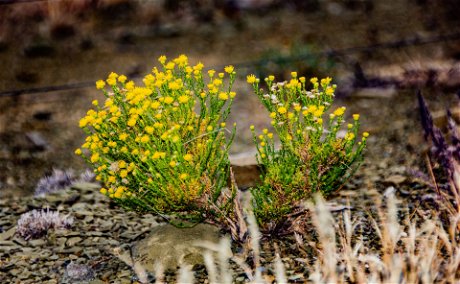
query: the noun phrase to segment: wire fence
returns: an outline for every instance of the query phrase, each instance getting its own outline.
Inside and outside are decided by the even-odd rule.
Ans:
[[[304,61],[312,57],[340,57],[358,53],[375,51],[385,49],[395,49],[439,43],[444,42],[460,40],[460,32],[429,37],[423,37],[415,36],[408,38],[369,45],[365,46],[361,46],[339,49],[324,50],[316,52],[311,52],[294,56],[281,56],[265,59],[242,62],[231,64],[238,69],[255,69],[256,66],[265,66],[271,63],[282,64]],[[57,85],[30,88],[26,88],[13,90],[0,91],[0,97],[6,97],[26,95],[37,94],[44,94],[49,92],[70,90],[90,87],[94,86],[94,81],[84,81],[82,82],[72,83]],[[213,66],[209,68],[217,69],[222,68],[225,66]],[[133,80],[141,77],[140,75],[132,76]],[[39,0],[23,0],[26,1],[41,1]]]

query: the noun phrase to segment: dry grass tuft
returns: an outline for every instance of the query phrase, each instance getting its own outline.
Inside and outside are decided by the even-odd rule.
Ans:
[[[295,238],[310,239],[312,234],[317,237],[316,243],[309,242],[303,243],[301,249],[312,252],[303,263],[306,267],[303,281],[317,283],[460,283],[460,253],[458,225],[460,221],[460,215],[452,215],[448,224],[443,224],[435,211],[431,213],[432,218],[425,218],[417,212],[411,214],[390,191],[384,196],[376,195],[375,200],[375,207],[368,212],[368,217],[363,217],[348,210],[343,211],[339,214],[332,214],[326,201],[320,196],[316,196],[313,202],[307,202],[306,207],[310,213],[313,226],[310,231],[310,235],[299,236]],[[275,245],[273,262],[262,267],[262,261],[260,248],[261,236],[251,209],[246,207],[244,211],[249,233],[248,240],[238,254],[232,252],[230,238],[224,238],[217,244],[197,241],[197,245],[206,248],[204,258],[209,283],[233,283],[237,274],[243,271],[249,283],[287,283],[290,278],[281,259],[298,257],[291,255],[281,255]],[[195,278],[189,267],[183,266],[178,272],[177,279],[185,283],[193,283]],[[164,278],[162,269],[157,269],[156,279],[162,284]],[[146,279],[144,274],[138,279]]]

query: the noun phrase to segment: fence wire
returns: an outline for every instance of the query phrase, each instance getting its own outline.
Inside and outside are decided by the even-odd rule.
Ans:
[[[415,36],[408,38],[365,46],[360,46],[341,49],[334,49],[308,53],[294,56],[280,56],[267,59],[255,60],[236,63],[232,64],[236,69],[255,69],[256,66],[265,66],[271,63],[280,64],[298,62],[306,60],[312,57],[341,57],[356,53],[367,52],[385,49],[394,49],[425,45],[451,41],[460,40],[460,32],[429,37],[424,37]],[[94,81],[82,81],[84,82],[71,83],[58,85],[19,89],[13,90],[0,91],[0,97],[6,97],[35,94],[44,94],[49,92],[60,91],[84,88],[94,86]],[[211,66],[212,69],[220,69],[225,66]],[[136,79],[141,77],[141,75],[137,75],[130,78]],[[39,0],[23,0],[26,1],[41,1]]]

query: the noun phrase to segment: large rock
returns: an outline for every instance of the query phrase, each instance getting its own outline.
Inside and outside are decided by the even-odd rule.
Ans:
[[[171,225],[162,225],[154,228],[150,235],[133,246],[132,251],[133,260],[140,263],[143,268],[147,271],[154,272],[156,263],[160,263],[164,269],[174,269],[183,264],[195,265],[204,263],[202,255],[204,249],[196,246],[196,242],[205,241],[215,243],[219,243],[220,235],[218,227],[205,224],[200,224],[189,228],[178,228]]]

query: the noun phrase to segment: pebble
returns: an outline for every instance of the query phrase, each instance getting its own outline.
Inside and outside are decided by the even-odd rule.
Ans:
[[[29,243],[32,247],[36,247],[40,246],[40,247],[46,244],[46,241],[42,239],[33,239],[35,240],[30,240]]]
[[[68,239],[66,243],[66,245],[71,247],[75,245],[76,244],[80,243],[83,239],[79,237],[72,237]]]
[[[384,181],[387,183],[392,183],[390,184],[398,185],[406,181],[407,179],[408,178],[402,175],[396,174],[388,177],[386,177]]]

